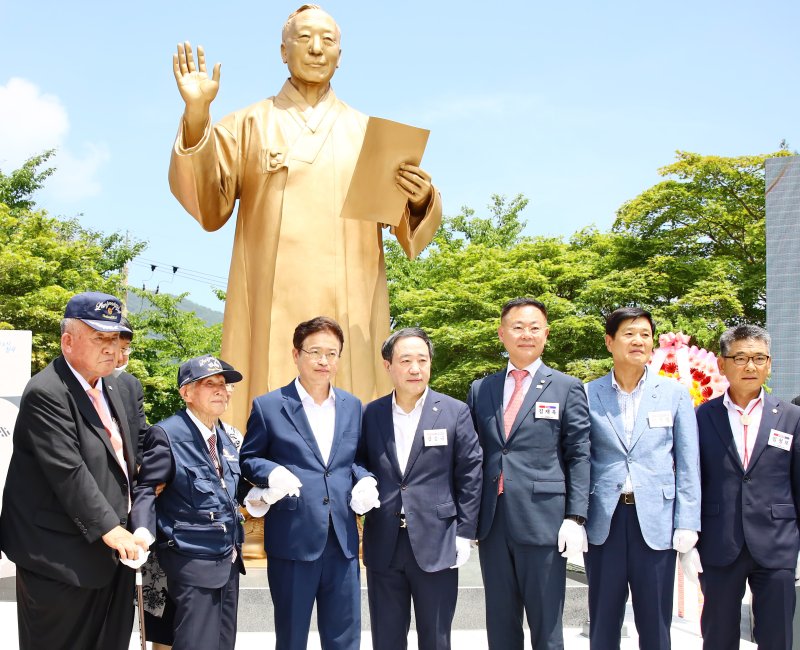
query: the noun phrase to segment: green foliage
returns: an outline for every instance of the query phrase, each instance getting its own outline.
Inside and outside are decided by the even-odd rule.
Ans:
[[[620,306],[639,305],[652,311],[659,331],[681,330],[693,336],[696,344],[713,350],[724,327],[743,322],[765,325],[766,256],[765,237],[764,161],[769,155],[726,158],[678,152],[676,162],[659,171],[666,179],[620,207],[612,231],[604,233],[590,226],[568,238],[522,237],[525,224],[520,215],[528,201],[520,195],[510,201],[494,195],[484,218],[465,206],[457,217],[446,217],[431,246],[419,260],[409,262],[396,242],[386,242],[387,273],[393,327],[420,326],[427,330],[437,346],[432,372],[432,387],[463,399],[472,380],[501,368],[506,362],[496,332],[501,304],[517,296],[537,297],[548,306],[551,333],[543,356],[548,364],[588,381],[604,374],[612,367],[603,339],[605,317]],[[790,155],[785,149],[769,156]]]
[[[18,169],[6,176],[0,169],[0,202],[12,210],[22,209],[31,210],[35,204],[31,197],[35,191],[41,188],[45,180],[54,172],[56,168],[48,168],[40,171],[39,167],[52,157],[55,153],[55,149],[51,149],[30,158]]]
[[[76,220],[63,221],[50,217],[43,211],[32,212],[25,208],[11,209],[0,202],[0,329],[30,329],[33,334],[33,370],[39,371],[60,352],[60,322],[66,302],[75,293],[91,290],[119,295],[123,290],[122,268],[145,246],[141,243],[128,244],[119,234],[105,235],[82,228]]]
[[[134,328],[135,337],[129,369],[143,383],[148,421],[154,423],[175,413],[183,404],[177,389],[177,372],[179,364],[187,359],[205,354],[220,355],[222,324],[209,326],[194,312],[188,312],[179,308],[179,304],[188,294],[173,296],[128,288],[142,300],[143,309],[139,312],[127,314]]]

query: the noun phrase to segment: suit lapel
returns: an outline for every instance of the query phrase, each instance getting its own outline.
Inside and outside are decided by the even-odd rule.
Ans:
[[[535,404],[543,396],[551,382],[552,370],[542,363],[532,379],[530,386],[524,398],[521,406],[515,418],[508,436],[509,440],[513,437],[528,414],[533,408]],[[503,424],[503,418],[501,415],[500,421],[501,427]],[[564,414],[559,413],[559,418]]]
[[[294,381],[284,388],[283,393],[284,403],[283,407],[286,414],[298,433],[305,441],[308,446],[321,465],[325,466],[321,453],[302,406],[302,403],[297,392]],[[337,428],[339,423],[339,419],[337,416],[336,421]]]
[[[387,451],[387,455],[394,471],[399,479],[403,478],[400,470],[395,437],[392,406],[392,394],[384,397],[378,407],[379,411],[377,419],[379,429],[378,434],[382,440]]]
[[[438,405],[440,401],[439,395],[430,390],[429,391],[422,408],[422,413],[415,434],[404,473],[404,476],[408,476],[423,447],[425,430],[434,428],[440,414],[440,410]]]
[[[328,465],[332,464],[334,458],[339,445],[343,437],[344,417],[344,404],[347,399],[347,395],[334,389],[335,399],[335,410],[334,433],[328,460]]]
[[[649,374],[643,385],[641,398],[637,412],[630,444],[629,449],[633,448],[641,437],[648,426],[648,417],[649,413],[657,408],[658,404],[658,388],[661,382],[660,376],[653,377]]]
[[[503,370],[488,377],[484,380],[487,384],[487,391],[491,399],[492,404],[492,408],[495,413],[496,433],[501,444],[505,442],[505,434],[503,420],[503,397],[504,385],[507,371]]]
[[[723,398],[719,398],[713,401],[712,410],[713,417],[711,419],[717,434],[738,468],[744,472],[740,456],[736,448],[729,420],[728,412],[723,402]]]
[[[780,405],[772,396],[765,394],[761,420],[751,457],[749,461],[746,473],[751,471],[766,448],[771,430],[776,427],[781,414]]]
[[[599,383],[597,391],[597,397],[606,414],[606,416],[613,430],[617,436],[623,448],[627,450],[628,446],[618,398],[615,390],[611,382],[611,374],[604,377]]]

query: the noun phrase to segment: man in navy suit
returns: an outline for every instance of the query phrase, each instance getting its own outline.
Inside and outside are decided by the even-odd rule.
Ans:
[[[798,517],[800,510],[800,408],[765,393],[763,386],[770,372],[770,336],[764,329],[748,324],[725,330],[720,339],[719,368],[731,384],[725,394],[699,407],[697,414],[699,432],[702,500],[701,509],[701,529],[697,548],[680,559],[690,577],[698,570],[705,600],[701,620],[704,648],[708,650],[732,650],[739,647],[740,611],[746,583],[751,586],[755,641],[761,650],[789,650],[792,646],[792,621],[795,605],[795,581],[800,575]],[[702,568],[697,560],[698,550]]]
[[[458,594],[458,568],[469,559],[471,540],[475,539],[480,501],[482,453],[467,405],[428,388],[434,346],[421,328],[406,328],[393,333],[382,345],[383,361],[395,391],[368,404],[364,413],[359,459],[377,478],[381,507],[367,512],[364,527],[364,561],[366,565],[373,649],[378,650],[406,650],[410,621],[410,606],[413,598],[419,650],[449,650],[452,623]]]
[[[545,304],[530,298],[517,298],[503,305],[498,335],[510,358],[506,369],[474,382],[467,397],[484,455],[482,496],[478,532],[480,561],[485,591],[487,632],[490,650],[522,650],[524,641],[522,625],[523,605],[527,616],[534,650],[558,650],[563,648],[562,614],[565,595],[566,557],[586,550],[585,518],[587,514],[590,470],[589,437],[590,426],[586,394],[581,381],[545,366],[540,359],[549,333]]]
[[[360,643],[360,599],[357,526],[353,508],[361,514],[378,503],[374,477],[354,460],[361,433],[362,404],[355,396],[331,386],[345,340],[340,326],[330,318],[318,317],[299,324],[294,331],[292,355],[300,376],[289,384],[254,400],[241,453],[243,477],[262,490],[262,500],[271,505],[265,517],[264,545],[268,558],[268,578],[274,609],[277,650],[306,650],[312,607],[317,603],[318,627],[323,647],[329,650],[358,650]]]
[[[695,545],[700,524],[700,483],[696,421],[690,393],[684,386],[646,367],[653,351],[654,327],[650,313],[635,306],[616,309],[607,319],[605,342],[614,362],[613,371],[587,385],[591,424],[591,483],[587,528],[589,547],[585,560],[589,586],[590,641],[592,650],[618,650],[629,587],[633,597],[633,609],[641,649],[669,650],[676,551],[687,552]]]
[[[238,371],[225,369],[214,356],[200,356],[187,361],[179,367],[178,386],[186,408],[150,428],[145,437],[143,459],[134,495],[131,517],[135,536],[157,545],[158,560],[167,577],[169,596],[175,607],[173,650],[233,650],[236,641],[239,573],[245,573],[240,551],[244,536],[236,495],[240,474],[237,449],[219,424],[219,418],[227,406],[226,382],[240,382],[243,376]]]

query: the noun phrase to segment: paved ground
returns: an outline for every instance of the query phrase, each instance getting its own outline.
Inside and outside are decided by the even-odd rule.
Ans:
[[[2,647],[8,649],[18,647],[16,616],[16,604],[12,602],[0,602],[0,628],[3,637]],[[674,619],[672,630],[672,646],[681,650],[698,650],[702,648],[702,641],[699,636],[687,629],[686,623],[678,619]],[[487,649],[485,630],[454,630],[453,635],[453,647],[458,649],[483,650]],[[239,634],[237,640],[237,650],[268,650],[274,646],[274,632],[249,632]],[[588,638],[582,637],[579,628],[566,628],[565,633],[565,650],[588,650],[589,646]],[[638,643],[635,633],[631,612],[626,616],[628,628],[631,632],[631,637],[623,640],[620,650],[638,650]],[[309,640],[308,650],[320,650],[319,637],[313,632]],[[362,650],[372,649],[368,631],[363,636],[361,646]],[[131,650],[139,650],[140,644],[136,628],[130,646]],[[409,650],[417,650],[416,639],[412,630],[409,646]],[[741,649],[755,649],[756,645],[743,641],[739,644]]]

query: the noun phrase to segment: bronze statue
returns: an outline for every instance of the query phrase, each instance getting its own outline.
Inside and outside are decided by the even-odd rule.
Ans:
[[[337,377],[337,385],[367,401],[389,390],[378,347],[389,333],[389,309],[380,224],[339,217],[363,140],[367,117],[339,100],[329,85],[340,59],[340,30],[334,19],[317,5],[304,5],[290,15],[283,28],[280,52],[291,74],[278,94],[235,112],[211,126],[210,106],[219,89],[220,63],[208,77],[203,48],[198,46],[196,65],[189,42],[181,44],[173,57],[174,75],[186,106],[173,150],[169,175],[171,190],[188,212],[209,232],[221,228],[239,203],[223,330],[222,355],[247,377],[234,397],[229,416],[235,426],[244,427],[251,398],[285,384],[297,373],[286,347],[295,324],[322,313],[336,319],[344,328],[347,340]],[[426,171],[406,163],[397,170],[397,187],[408,199],[400,224],[391,230],[410,259],[416,257],[430,242],[441,221],[441,200]]]

